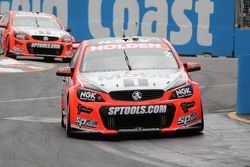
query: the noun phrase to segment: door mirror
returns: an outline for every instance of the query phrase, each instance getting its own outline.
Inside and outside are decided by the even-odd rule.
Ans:
[[[82,43],[78,42],[73,42],[72,44],[73,52],[75,53],[80,45]]]
[[[186,62],[188,63],[184,63],[184,66],[187,72],[190,72],[197,71],[201,70],[201,67],[199,63],[195,62]]]
[[[56,74],[58,76],[71,77],[73,75],[70,67],[61,67],[57,69]]]
[[[70,28],[66,28],[66,31],[70,33],[71,31],[71,29]]]
[[[7,25],[4,23],[0,23],[0,28],[3,28],[7,29]]]

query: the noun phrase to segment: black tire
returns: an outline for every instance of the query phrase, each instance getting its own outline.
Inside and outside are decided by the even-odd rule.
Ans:
[[[67,117],[67,123],[66,130],[66,134],[68,137],[72,137],[73,136],[71,127],[70,116],[70,110],[68,105],[67,110],[68,108]]]
[[[201,103],[201,117],[202,115],[201,123],[200,127],[195,130],[194,129],[194,133],[201,133],[204,129],[204,120],[203,111],[203,107]]]
[[[54,57],[44,57],[44,60],[47,62],[53,62],[54,61]]]
[[[15,59],[16,59],[17,56],[14,54],[9,52],[9,37],[7,37],[7,50],[5,56],[8,57]]]
[[[61,127],[64,128],[66,127],[64,123],[64,119],[65,115],[64,117],[63,113],[61,113]]]

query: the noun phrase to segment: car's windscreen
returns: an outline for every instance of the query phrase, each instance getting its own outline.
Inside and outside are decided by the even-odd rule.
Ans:
[[[15,26],[33,27],[50,28],[58,29],[62,29],[61,25],[59,24],[55,18],[51,17],[43,17],[27,16],[16,16],[14,17],[13,18],[12,25]]]
[[[145,49],[139,48],[135,49],[124,49],[108,50],[89,52],[85,52],[85,54],[81,66],[81,72],[90,72],[113,71],[136,70],[148,70],[171,69],[178,69],[179,67],[177,62],[172,52],[163,48],[149,48]]]

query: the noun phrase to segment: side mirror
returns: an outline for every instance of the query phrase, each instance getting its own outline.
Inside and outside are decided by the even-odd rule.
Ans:
[[[78,42],[73,42],[72,44],[73,52],[75,53],[80,45],[82,43]]]
[[[199,63],[195,62],[188,62],[183,64],[187,72],[190,72],[197,71],[201,70],[201,67]]]
[[[71,29],[70,28],[66,28],[66,31],[70,33],[71,31]]]
[[[7,29],[7,25],[4,23],[0,23],[0,28],[3,28]]]
[[[71,77],[73,75],[70,67],[61,67],[57,69],[56,74],[58,76]]]

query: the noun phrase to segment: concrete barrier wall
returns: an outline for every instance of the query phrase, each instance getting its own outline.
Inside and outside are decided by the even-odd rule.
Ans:
[[[210,53],[216,56],[232,56],[234,48],[234,21],[235,17],[234,13],[235,7],[234,0],[0,0],[0,12],[3,13],[8,10],[39,11],[56,14],[63,22],[63,23],[72,29],[72,33],[78,41],[85,39],[104,37],[122,36],[124,32],[127,36],[136,35],[147,35],[165,37],[172,42],[181,54],[195,54]]]

